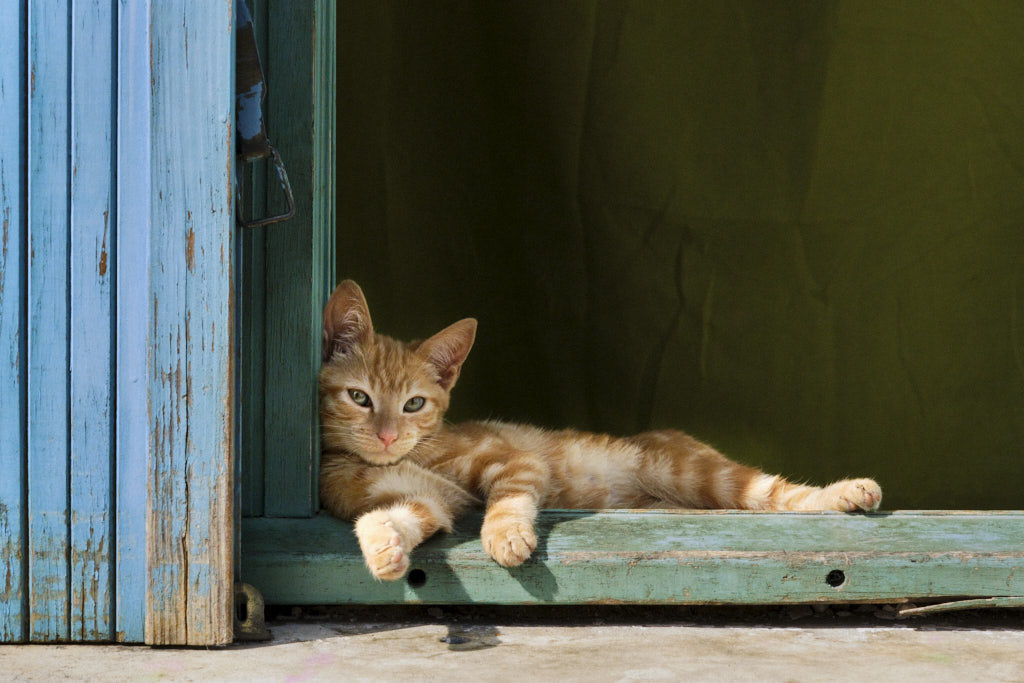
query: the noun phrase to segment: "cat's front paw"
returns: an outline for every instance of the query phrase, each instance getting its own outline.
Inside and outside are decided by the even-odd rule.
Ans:
[[[355,530],[366,564],[372,575],[379,580],[396,580],[401,578],[408,569],[410,562],[407,550],[404,546],[402,537],[395,528],[394,523],[386,512],[373,512],[362,516],[356,523]]]
[[[858,479],[844,480],[836,483],[831,486],[836,496],[836,509],[844,512],[865,511],[870,512],[878,509],[882,499],[882,492],[880,487],[873,479],[864,478]]]
[[[485,519],[481,532],[481,539],[485,550],[497,563],[505,567],[516,567],[528,559],[537,545],[537,540],[532,523],[526,520],[506,519],[491,522]]]

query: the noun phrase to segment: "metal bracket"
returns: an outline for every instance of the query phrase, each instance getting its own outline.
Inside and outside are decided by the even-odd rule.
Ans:
[[[241,225],[246,228],[253,228],[262,227],[287,220],[294,217],[296,208],[293,194],[289,179],[283,162],[277,149],[270,146],[270,152],[278,177],[280,186],[284,196],[287,208],[283,213],[252,220],[247,220],[244,216],[242,209],[244,203],[239,192],[238,209],[238,219]]]
[[[234,622],[234,636],[236,641],[264,641],[270,639],[270,634],[265,625],[265,603],[262,594],[254,587],[248,583],[236,582],[234,592],[235,607]]]
[[[259,159],[272,159],[287,206],[283,213],[250,220],[244,217],[242,209],[244,203],[241,190],[243,185],[238,177],[237,206],[237,219],[244,228],[262,227],[290,219],[295,215],[295,203],[292,190],[282,158],[269,140],[262,110],[267,87],[258,52],[252,18],[245,1],[236,3],[236,127],[238,135],[238,155],[242,163],[251,163]]]
[[[972,609],[991,608],[1024,607],[1024,597],[991,597],[993,598],[972,599],[948,602],[918,607],[900,609],[897,613],[898,617],[923,615],[951,611]]]

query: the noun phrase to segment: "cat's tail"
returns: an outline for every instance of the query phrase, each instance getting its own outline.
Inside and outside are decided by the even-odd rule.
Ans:
[[[790,511],[872,511],[878,509],[882,496],[881,487],[871,479],[847,479],[822,487],[793,483],[784,478],[733,462],[711,447],[682,432],[671,430],[660,430],[639,435],[629,440],[641,449],[638,473],[641,487],[649,494],[669,505],[694,508]]]

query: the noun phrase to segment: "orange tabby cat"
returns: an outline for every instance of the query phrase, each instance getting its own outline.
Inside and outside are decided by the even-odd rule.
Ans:
[[[355,521],[355,530],[368,567],[376,579],[396,580],[406,573],[411,550],[439,529],[450,530],[454,520],[471,505],[486,506],[481,535],[484,548],[497,563],[509,567],[524,563],[538,544],[533,525],[539,508],[735,508],[759,510],[876,510],[881,502],[881,488],[871,479],[842,480],[824,488],[797,484],[730,461],[714,449],[681,432],[662,429],[624,438],[566,430],[554,431],[493,421],[449,425],[443,422],[452,389],[474,341],[477,321],[464,318],[423,342],[405,343],[374,333],[366,301],[358,285],[347,280],[336,288],[324,310],[323,363],[319,378],[323,449],[320,483],[321,501],[333,515]]]

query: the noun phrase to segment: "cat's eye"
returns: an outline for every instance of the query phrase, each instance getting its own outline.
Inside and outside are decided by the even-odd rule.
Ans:
[[[405,404],[403,408],[404,412],[411,413],[419,411],[425,405],[425,398],[417,396],[409,399]]]
[[[372,407],[372,402],[366,393],[356,389],[349,389],[348,393],[352,401],[358,405],[364,407]]]

